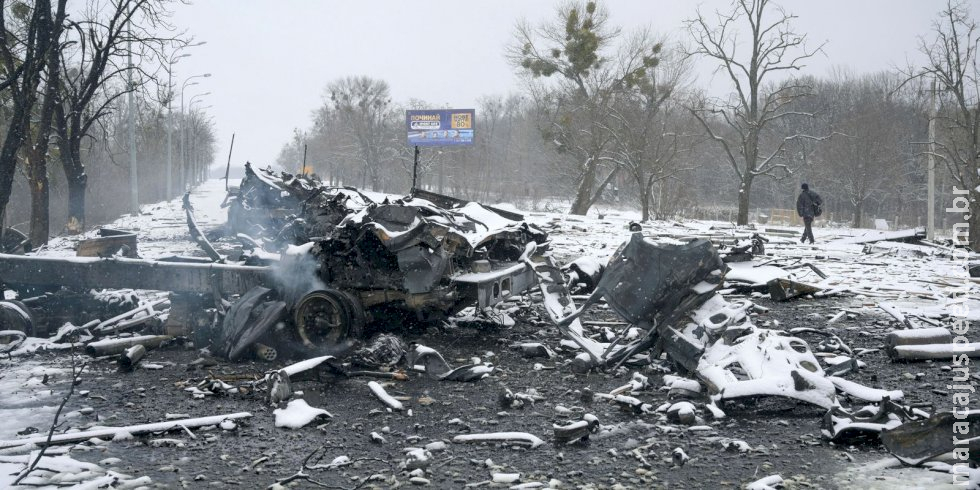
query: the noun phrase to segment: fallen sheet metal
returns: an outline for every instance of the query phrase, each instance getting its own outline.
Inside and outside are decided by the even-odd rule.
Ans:
[[[784,301],[817,293],[821,291],[821,288],[807,284],[783,278],[777,278],[768,282],[767,285],[771,298],[776,301]]]
[[[434,349],[418,344],[413,344],[405,355],[409,367],[420,369],[433,378],[448,381],[470,382],[482,379],[490,375],[494,369],[492,365],[486,364],[471,364],[453,368],[448,364],[440,353]]]
[[[954,412],[945,411],[936,413],[927,419],[908,422],[881,432],[881,440],[886,449],[905,464],[916,465],[941,455],[953,452],[956,459],[961,460],[980,461],[980,437],[976,436],[980,431],[980,410],[963,410]]]
[[[271,336],[271,331],[273,327],[283,316],[286,304],[282,301],[277,300],[276,294],[268,288],[256,286],[244,295],[230,307],[225,316],[221,327],[215,334],[213,341],[215,349],[215,354],[233,361],[241,358],[251,346],[265,337]]]
[[[212,261],[220,263],[224,263],[224,260],[197,225],[196,221],[193,214],[193,208],[190,202],[190,193],[186,192],[183,198],[183,208],[185,211],[187,224],[191,237],[201,248]]]
[[[924,419],[923,415],[915,412],[911,409],[900,405],[890,400],[886,399],[877,405],[868,405],[856,410],[851,411],[839,406],[833,407],[825,414],[822,431],[824,436],[835,442],[851,442],[856,439],[865,438],[876,439],[883,431],[896,428],[908,422]]]
[[[109,257],[118,254],[124,257],[133,258],[138,258],[138,249],[137,235],[132,232],[103,228],[98,231],[99,237],[80,241],[77,246],[76,251],[76,256],[89,257]]]
[[[659,245],[645,239],[641,233],[633,233],[630,240],[621,245],[610,259],[595,290],[580,308],[576,308],[556,268],[541,264],[534,265],[544,297],[545,309],[563,332],[588,353],[596,364],[607,366],[618,366],[638,353],[658,345],[675,356],[688,369],[695,367],[702,347],[670,329],[682,318],[713,295],[723,280],[725,267],[714,247],[706,240],[696,240],[680,245]],[[620,344],[626,331],[604,347],[583,336],[578,318],[588,307],[602,298],[610,307],[626,320],[646,331],[645,335],[625,345]]]
[[[592,298],[596,299],[601,295],[613,310],[629,322],[635,324],[664,323],[668,318],[681,316],[707,299],[720,285],[724,270],[724,266],[717,252],[708,240],[698,239],[682,245],[658,245],[646,240],[640,233],[634,233],[629,241],[620,247],[610,260]]]
[[[784,335],[777,331],[752,327],[748,332],[731,341],[720,340],[707,349],[701,358],[697,370],[699,377],[704,380],[715,394],[712,399],[718,401],[760,396],[780,396],[796,399],[829,409],[835,404],[836,390],[834,384],[826,378],[815,356],[810,352],[808,344],[801,339]]]

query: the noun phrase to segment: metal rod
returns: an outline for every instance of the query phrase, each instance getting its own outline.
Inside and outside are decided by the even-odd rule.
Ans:
[[[306,173],[307,151],[308,145],[304,143],[304,149],[302,165],[300,173],[300,175],[305,175]]]
[[[229,179],[230,167],[235,138],[235,133],[233,133],[231,141],[226,168],[225,179],[225,187],[226,193],[229,188],[228,183]]]

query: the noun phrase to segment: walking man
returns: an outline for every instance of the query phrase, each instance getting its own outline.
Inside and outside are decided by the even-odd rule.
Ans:
[[[811,226],[814,218],[822,213],[822,199],[818,194],[810,190],[807,182],[801,185],[802,190],[797,200],[797,214],[803,218],[805,228],[801,239],[801,243],[805,243],[808,237],[812,245],[815,241]]]

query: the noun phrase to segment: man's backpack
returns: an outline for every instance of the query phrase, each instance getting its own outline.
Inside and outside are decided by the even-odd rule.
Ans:
[[[813,202],[812,207],[813,205],[813,213],[814,217],[818,217],[821,216],[822,212],[822,204],[817,202]]]

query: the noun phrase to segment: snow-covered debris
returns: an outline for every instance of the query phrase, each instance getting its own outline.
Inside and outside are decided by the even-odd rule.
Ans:
[[[304,399],[296,399],[289,402],[285,408],[274,409],[275,421],[275,426],[280,427],[296,429],[302,428],[320,417],[333,417],[327,410],[311,407]]]
[[[522,443],[529,444],[532,449],[544,444],[544,441],[530,433],[522,432],[497,432],[495,433],[484,433],[457,435],[453,438],[453,442],[459,443],[472,442],[503,442]]]
[[[401,411],[406,409],[400,401],[389,395],[381,385],[374,381],[368,382],[368,387],[375,396],[387,406],[394,410]]]
[[[747,484],[745,488],[747,490],[776,490],[782,487],[783,479],[780,475],[771,475]]]

